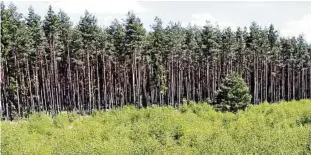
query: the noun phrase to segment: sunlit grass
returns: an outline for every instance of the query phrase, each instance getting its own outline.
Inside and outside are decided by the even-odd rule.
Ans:
[[[215,112],[213,108],[207,104],[193,104],[184,105],[179,109],[175,109],[171,107],[158,107],[142,109],[138,110],[131,106],[126,107],[106,112],[99,111],[90,116],[81,116],[71,113],[64,113],[60,114],[54,119],[44,114],[37,114],[33,115],[27,120],[20,120],[11,122],[3,121],[1,123],[2,130],[1,137],[1,155],[12,154],[12,155],[21,154],[114,154],[118,155],[123,154],[156,154],[160,155],[165,154],[241,154],[311,154],[311,100],[300,100],[302,101],[283,102],[276,104],[263,104],[249,107],[246,111],[240,111],[236,114]]]

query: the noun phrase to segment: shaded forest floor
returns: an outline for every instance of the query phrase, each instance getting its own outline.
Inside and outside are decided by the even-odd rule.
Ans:
[[[210,105],[201,103],[184,105],[178,110],[171,107],[157,107],[142,109],[137,109],[131,106],[105,112],[97,112],[90,116],[81,116],[71,113],[62,113],[53,119],[49,116],[44,114],[37,114],[33,115],[27,120],[17,120],[12,122],[4,121],[1,122],[1,154],[41,154],[39,155],[51,154],[160,154],[229,154],[311,154],[311,100],[302,100],[300,101],[282,102],[279,104],[270,104],[266,103],[250,107],[245,111],[241,111],[236,114],[216,112]]]

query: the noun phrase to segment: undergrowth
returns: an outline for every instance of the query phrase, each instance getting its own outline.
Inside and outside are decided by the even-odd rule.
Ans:
[[[228,112],[226,113],[216,112],[213,107],[205,103],[193,104],[195,103],[185,104],[178,109],[170,107],[158,107],[139,109],[129,106],[106,112],[98,111],[90,116],[80,116],[73,113],[62,113],[53,119],[49,116],[44,114],[34,114],[28,119],[17,120],[12,122],[6,121],[1,121],[1,154],[6,155],[29,154],[41,155],[50,154],[101,154],[114,155],[127,154],[132,155],[137,154],[154,154],[158,155],[173,154],[179,155],[208,154],[307,154],[311,155],[311,100],[302,100],[300,101],[283,102],[276,104],[271,104],[265,103],[258,105],[249,107],[244,111],[240,111],[234,114]]]

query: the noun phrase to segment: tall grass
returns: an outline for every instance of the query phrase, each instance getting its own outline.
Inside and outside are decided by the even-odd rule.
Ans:
[[[246,111],[240,111],[236,114],[230,113],[224,113],[216,112],[209,104],[193,104],[183,105],[180,109],[176,109],[169,107],[158,107],[142,109],[138,110],[131,106],[106,112],[97,111],[91,116],[81,116],[71,113],[64,113],[60,114],[54,119],[44,114],[37,114],[33,115],[27,120],[19,120],[11,122],[5,121],[1,121],[1,155],[33,154],[37,155],[54,154],[116,154],[114,155],[127,154],[131,155],[138,154],[154,154],[158,155],[173,154],[179,155],[210,154],[311,154],[311,100],[300,100],[302,101],[283,102],[276,104],[270,104],[266,103],[259,105],[249,107]]]

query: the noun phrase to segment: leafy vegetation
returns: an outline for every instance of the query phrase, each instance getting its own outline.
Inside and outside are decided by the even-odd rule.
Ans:
[[[230,112],[224,113],[216,112],[211,105],[203,103],[198,104],[194,103],[184,104],[178,109],[171,107],[152,107],[138,109],[133,106],[128,106],[106,112],[98,111],[89,116],[82,116],[72,113],[61,113],[57,115],[55,119],[45,114],[37,114],[31,115],[29,119],[24,119],[12,121],[1,121],[1,154],[5,155],[16,154],[106,154],[188,154],[305,154],[311,154],[311,100],[300,100],[302,101],[283,102],[276,104],[271,104],[265,103],[258,105],[249,107],[244,111],[239,111],[235,114]]]

